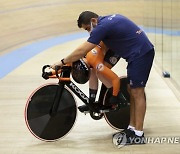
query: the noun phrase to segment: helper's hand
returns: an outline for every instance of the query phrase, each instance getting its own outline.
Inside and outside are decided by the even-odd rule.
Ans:
[[[51,68],[55,70],[55,66],[59,66],[61,68],[63,65],[61,61],[57,62],[50,66]]]

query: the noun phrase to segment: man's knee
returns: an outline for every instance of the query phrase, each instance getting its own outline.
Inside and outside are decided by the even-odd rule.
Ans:
[[[144,87],[140,87],[138,88],[130,88],[130,95],[135,99],[136,99],[144,97]]]

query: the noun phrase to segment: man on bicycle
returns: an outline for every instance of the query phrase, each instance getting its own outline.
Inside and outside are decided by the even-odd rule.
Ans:
[[[102,41],[106,45],[107,49],[110,49],[116,53],[114,54],[125,59],[128,63],[127,70],[127,74],[129,81],[129,91],[131,99],[130,106],[130,122],[129,127],[118,134],[116,134],[117,141],[117,145],[122,143],[118,142],[119,137],[126,136],[126,143],[122,144],[136,144],[135,142],[131,142],[130,143],[132,137],[134,141],[136,141],[136,138],[142,140],[144,139],[143,125],[146,109],[146,101],[144,91],[149,75],[152,65],[154,57],[154,48],[152,44],[149,40],[144,32],[137,25],[127,18],[121,15],[117,14],[106,16],[98,16],[95,12],[86,11],[81,13],[78,19],[78,27],[86,30],[90,32],[90,36],[86,42],[85,42],[77,48],[68,56],[61,61],[54,64],[52,68],[56,65],[62,66],[62,64],[73,62],[83,57],[97,45]],[[142,141],[138,143],[143,143]]]
[[[100,79],[104,86],[102,87],[106,86],[108,88],[113,88],[112,95],[111,99],[110,97],[109,105],[111,105],[115,107],[114,105],[117,105],[118,100],[117,96],[119,92],[120,86],[120,80],[118,76],[109,68],[105,65],[107,65],[105,61],[104,60],[104,55],[105,55],[104,51],[105,51],[104,45],[102,42],[92,50],[85,56],[87,58],[84,58],[73,63],[72,66],[72,76],[74,80],[78,83],[84,83],[83,81],[87,80],[88,73],[86,73],[86,67],[83,67],[83,63],[85,63],[91,68],[90,71],[91,71],[89,81],[89,85],[90,89],[89,90],[90,94],[89,95],[90,103],[95,106],[95,105],[101,107],[103,102],[102,101],[97,103],[95,103],[96,95],[98,87],[98,79]],[[89,111],[89,107],[87,105],[83,105],[79,107],[78,107],[81,113],[82,112]],[[104,96],[104,93],[101,93],[102,97]],[[106,90],[106,88],[102,88],[105,90]]]

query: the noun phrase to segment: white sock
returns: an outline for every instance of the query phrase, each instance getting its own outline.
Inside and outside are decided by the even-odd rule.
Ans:
[[[143,131],[135,130],[134,131],[137,136],[142,136],[144,132]]]
[[[135,127],[131,126],[130,124],[127,129],[130,129],[134,131],[135,129]]]

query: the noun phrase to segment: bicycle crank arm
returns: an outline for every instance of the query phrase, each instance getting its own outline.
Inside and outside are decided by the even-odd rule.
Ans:
[[[99,110],[100,113],[106,113],[118,110],[116,108],[114,109],[109,109]]]

